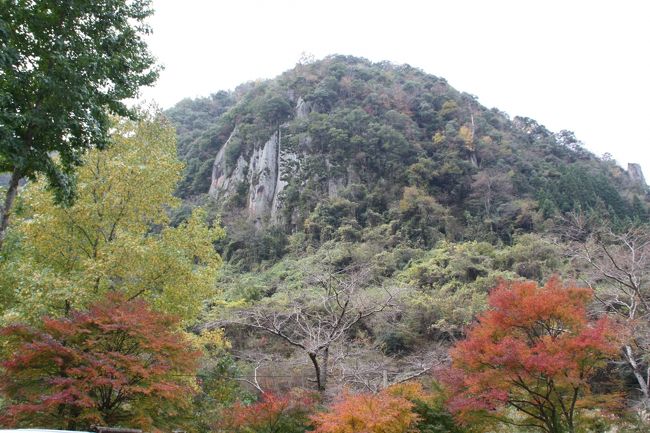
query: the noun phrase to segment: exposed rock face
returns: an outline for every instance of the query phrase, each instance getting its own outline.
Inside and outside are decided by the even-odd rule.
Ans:
[[[629,163],[627,173],[631,180],[636,184],[644,187],[646,186],[646,182],[640,165],[635,163]]]
[[[279,175],[280,163],[280,146],[281,140],[279,129],[260,149],[255,149],[250,159],[249,174],[249,184],[248,209],[251,219],[258,221],[265,215],[269,214],[281,191],[285,185],[279,185],[280,181]]]
[[[265,215],[276,216],[279,205],[279,195],[288,182],[282,180],[280,174],[285,168],[280,157],[281,147],[281,133],[279,129],[262,146],[254,149],[251,155],[247,157],[240,155],[234,168],[229,173],[226,164],[225,157],[228,147],[236,138],[236,129],[229,139],[219,151],[213,164],[212,181],[209,193],[215,200],[224,200],[233,195],[238,193],[238,189],[242,187],[242,182],[248,186],[247,205],[250,218],[260,222]],[[295,155],[286,155],[284,158],[295,159]]]
[[[226,142],[221,148],[217,154],[213,166],[209,194],[214,198],[218,200],[226,196],[234,193],[239,183],[245,181],[247,165],[246,161],[241,156],[238,160],[235,167],[231,173],[226,173],[225,153],[228,148],[236,138],[237,128],[235,128]]]
[[[282,204],[281,195],[300,164],[300,154],[283,149],[282,136],[283,126],[280,126],[263,145],[252,146],[253,151],[245,155],[240,155],[232,167],[227,167],[227,155],[229,147],[241,144],[237,128],[235,128],[228,139],[218,152],[214,160],[209,194],[216,200],[222,202],[238,194],[242,194],[242,188],[246,191],[246,204],[249,217],[258,227],[268,222],[275,223],[280,221]],[[359,175],[349,166],[347,173],[332,176],[327,183],[327,193],[330,198],[338,197],[343,189],[351,183],[359,182]],[[295,108],[295,119],[306,119],[312,110],[311,104],[298,97]],[[311,137],[305,134],[299,138],[298,149],[310,149]]]
[[[296,154],[286,151],[282,147],[282,127],[279,127],[263,145],[255,147],[250,155],[240,155],[233,169],[226,166],[226,151],[239,139],[236,127],[229,138],[216,155],[213,166],[211,183],[209,194],[216,200],[222,201],[236,194],[243,185],[248,187],[247,200],[247,207],[250,219],[261,225],[264,221],[265,217],[270,216],[272,222],[277,222],[281,205],[280,195],[288,183],[286,179],[292,175],[291,169],[299,159]],[[306,117],[312,108],[299,97],[296,108],[296,117]]]
[[[296,118],[299,119],[303,119],[307,117],[311,111],[312,109],[311,104],[306,102],[301,98],[299,98],[296,105]]]

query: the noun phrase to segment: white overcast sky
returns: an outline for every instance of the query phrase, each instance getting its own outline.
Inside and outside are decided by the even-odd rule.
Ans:
[[[306,0],[154,0],[155,15],[150,20],[154,33],[149,39],[150,47],[165,69],[155,87],[143,90],[143,97],[167,108],[186,97],[206,96],[219,90],[231,89],[243,82],[274,77],[295,65],[303,52],[321,58],[330,54],[346,54],[410,65],[444,78],[457,89],[476,95],[484,106],[496,107],[512,116],[529,116],[553,131],[569,128],[598,156],[610,151],[624,168],[628,162],[641,163],[648,181],[650,170],[650,2],[643,0],[588,1],[570,0],[519,1],[481,0],[314,1]]]

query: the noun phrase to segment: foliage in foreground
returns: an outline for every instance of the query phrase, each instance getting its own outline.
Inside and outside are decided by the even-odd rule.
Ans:
[[[503,282],[493,290],[489,298],[490,310],[479,316],[479,323],[470,330],[467,339],[458,343],[451,352],[452,366],[446,379],[454,394],[448,403],[450,410],[466,423],[478,422],[486,418],[496,418],[508,423],[534,428],[549,433],[578,432],[589,408],[597,407],[603,409],[616,402],[616,395],[591,393],[590,381],[599,369],[617,355],[620,340],[619,331],[609,319],[603,318],[595,322],[588,319],[585,309],[593,294],[590,289],[565,287],[554,277],[542,288],[534,282]],[[514,409],[524,418],[514,417],[508,408]]]
[[[127,107],[123,100],[137,96],[139,88],[153,83],[158,75],[154,60],[143,38],[151,31],[145,20],[154,12],[149,0],[84,1],[74,0],[63,2],[48,0],[39,1],[5,0],[0,3],[0,116],[0,172],[13,172],[0,219],[0,248],[4,239],[9,217],[20,179],[26,177],[33,180],[37,174],[45,175],[59,202],[70,200],[74,193],[74,169],[83,162],[81,157],[86,150],[107,145],[110,125],[109,113],[134,117],[135,111]]]
[[[231,407],[224,413],[222,418],[215,426],[217,432],[232,433],[300,433],[306,431],[309,426],[309,414],[313,411],[316,400],[314,395],[300,390],[294,390],[284,395],[278,395],[271,393],[266,393],[262,395],[260,400],[250,405],[245,405],[238,402]]]
[[[21,193],[21,218],[17,222],[12,244],[7,244],[0,277],[0,300],[5,302],[5,322],[13,319],[37,321],[41,315],[63,315],[70,306],[79,308],[89,304],[108,291],[121,289],[131,297],[143,297],[158,310],[178,315],[185,321],[195,321],[205,297],[214,292],[214,283],[221,260],[212,243],[225,234],[220,227],[209,227],[205,222],[205,213],[198,207],[185,221],[175,227],[170,224],[167,211],[179,204],[173,193],[180,176],[182,165],[176,157],[175,131],[160,116],[150,115],[139,122],[124,120],[116,121],[109,148],[102,151],[95,149],[87,154],[78,173],[77,201],[70,207],[59,207],[53,202],[46,183],[42,180],[28,184]]]
[[[248,405],[237,403],[229,408],[216,426],[217,432],[240,433],[301,433],[307,431],[314,431],[318,433],[405,433],[409,432],[436,433],[459,433],[463,431],[455,424],[451,415],[443,406],[444,396],[437,387],[434,392],[425,391],[419,382],[408,382],[389,387],[375,394],[371,393],[354,394],[347,391],[332,403],[319,409],[317,405],[319,399],[316,395],[295,389],[283,395],[264,393],[258,402]]]
[[[2,360],[0,374],[0,390],[9,400],[0,421],[3,425],[18,426],[46,426],[51,428],[88,430],[92,424],[116,426],[123,425],[156,431],[170,427],[176,427],[191,403],[193,389],[189,378],[195,374],[197,353],[183,334],[177,331],[178,321],[171,316],[153,311],[143,300],[127,300],[122,294],[111,293],[107,298],[94,304],[87,311],[72,310],[68,318],[44,318],[42,331],[23,325],[13,325],[2,329],[2,335],[8,338],[13,352]]]
[[[391,386],[376,394],[364,393],[354,395],[346,393],[337,401],[328,407],[327,411],[315,414],[312,418],[317,433],[337,433],[360,432],[375,433],[442,432],[455,433],[460,431],[455,425],[449,414],[443,408],[437,395],[424,391],[421,384],[416,382],[411,382]]]

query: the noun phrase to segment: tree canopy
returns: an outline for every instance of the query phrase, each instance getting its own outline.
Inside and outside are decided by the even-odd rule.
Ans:
[[[478,323],[468,333],[467,339],[458,343],[451,352],[453,366],[447,379],[455,394],[449,401],[449,408],[467,422],[474,416],[492,416],[512,424],[534,428],[549,433],[580,432],[581,415],[597,403],[602,410],[613,397],[605,394],[592,395],[590,380],[605,363],[618,352],[618,331],[611,320],[602,318],[594,322],[587,319],[586,305],[593,295],[589,289],[563,286],[557,278],[553,278],[542,288],[534,282],[503,282],[491,292],[489,300],[491,309],[478,316]],[[514,408],[524,418],[520,420],[502,409]]]
[[[138,122],[123,119],[115,121],[110,148],[101,151],[95,148],[82,158],[83,164],[78,173],[78,198],[72,206],[62,207],[55,204],[43,179],[30,183],[21,194],[21,212],[14,231],[15,246],[2,264],[1,290],[9,293],[5,312],[8,320],[14,315],[36,319],[44,314],[64,314],[69,305],[84,306],[107,291],[121,290],[131,297],[144,297],[157,309],[176,314],[188,321],[195,320],[205,298],[214,292],[214,284],[221,261],[212,244],[224,234],[220,226],[208,227],[205,213],[197,207],[187,219],[176,226],[170,224],[168,211],[179,204],[173,194],[183,166],[176,158],[174,129],[161,117],[151,115]]]
[[[132,117],[136,114],[122,102],[136,95],[140,87],[154,83],[158,74],[154,58],[148,50],[144,38],[150,31],[145,19],[153,13],[149,0],[76,0],[64,2],[53,0],[3,0],[0,4],[0,119],[0,171],[12,171],[12,179],[7,194],[0,224],[0,247],[3,240],[19,179],[26,177],[33,179],[40,173],[45,175],[59,202],[71,201],[74,190],[74,168],[81,163],[84,152],[91,148],[103,148],[108,142],[109,113]]]
[[[92,424],[113,425],[125,424],[158,431],[183,418],[182,408],[189,408],[193,391],[189,379],[196,370],[196,359],[199,355],[178,328],[177,320],[170,316],[152,311],[143,300],[127,300],[123,294],[111,293],[108,297],[91,305],[88,310],[74,310],[65,318],[44,318],[42,330],[22,325],[14,325],[1,329],[2,336],[9,340],[12,350],[0,364],[0,388],[9,401],[0,419],[4,425],[19,426],[45,425],[51,428],[89,430]]]

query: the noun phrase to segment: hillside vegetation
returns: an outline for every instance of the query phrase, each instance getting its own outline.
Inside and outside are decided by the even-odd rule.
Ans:
[[[647,296],[647,262],[625,265],[631,253],[620,248],[630,236],[638,236],[632,250],[647,251],[647,235],[633,232],[648,222],[648,188],[608,158],[591,154],[571,131],[551,132],[534,120],[483,107],[475,96],[454,90],[445,80],[412,67],[335,55],[320,61],[301,64],[272,80],[244,84],[233,91],[194,100],[184,100],[165,113],[177,127],[179,156],[188,165],[177,193],[187,203],[177,217],[202,202],[224,223],[228,235],[216,245],[226,261],[217,285],[223,291],[202,320],[209,326],[225,326],[235,352],[251,363],[262,378],[275,371],[292,371],[286,378],[269,377],[259,388],[280,389],[313,380],[315,387],[332,392],[343,387],[373,390],[423,374],[445,363],[447,349],[487,306],[488,292],[503,279],[545,282],[554,274],[602,290],[590,307],[601,312],[616,307],[611,302],[627,277],[640,278],[638,297]],[[606,373],[612,382],[636,383],[628,367]],[[622,265],[615,277],[606,270]],[[604,252],[617,251],[609,260]]]
[[[534,120],[483,107],[475,96],[454,90],[446,81],[413,67],[344,56],[300,63],[274,79],[249,83],[204,98],[183,100],[164,113],[139,113],[139,120],[112,117],[108,147],[79,153],[74,200],[63,206],[54,201],[46,179],[39,175],[21,187],[0,259],[0,426],[81,429],[107,424],[161,431],[264,433],[398,433],[543,432],[550,433],[647,432],[650,409],[650,197],[639,170],[628,173],[607,156],[595,156],[569,131],[551,132]]]
[[[214,159],[224,145],[225,178],[232,174],[240,158],[246,161],[276,133],[281,133],[279,176],[286,184],[280,193],[279,214],[270,221],[270,215],[256,215],[267,227],[275,225],[285,234],[304,232],[314,245],[347,237],[362,240],[369,228],[388,224],[400,243],[429,248],[442,238],[453,241],[469,239],[511,243],[514,234],[544,231],[544,223],[561,213],[576,211],[595,213],[620,225],[647,218],[646,186],[636,184],[613,161],[597,157],[586,150],[570,130],[552,133],[532,119],[519,117],[512,119],[505,113],[483,107],[474,96],[454,90],[445,80],[406,65],[376,64],[354,57],[334,56],[317,62],[302,64],[272,80],[244,84],[232,92],[219,92],[207,98],[182,101],[166,113],[178,129],[179,157],[188,164],[177,194],[190,201],[210,191]],[[231,186],[215,205],[226,217],[249,205],[247,179],[233,179],[244,184]]]

